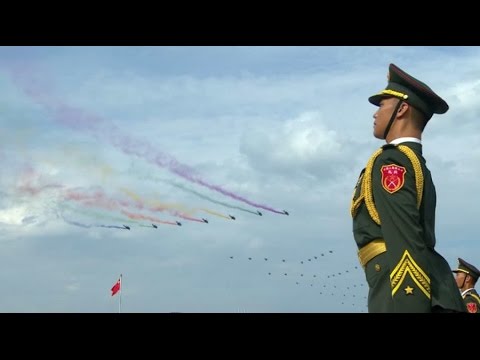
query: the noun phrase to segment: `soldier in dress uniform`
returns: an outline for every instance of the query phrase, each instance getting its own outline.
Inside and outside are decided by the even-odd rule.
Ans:
[[[477,281],[480,276],[480,271],[474,266],[462,259],[458,257],[459,264],[457,269],[453,270],[454,273],[456,273],[456,282],[466,306],[468,313],[480,313],[480,297],[475,289],[475,285]]]
[[[422,132],[433,114],[444,114],[450,107],[428,86],[405,72],[395,65],[390,63],[387,87],[369,98],[369,102],[379,107],[374,114],[373,135],[387,142],[371,156],[357,181],[351,204],[351,214],[353,218],[353,235],[358,248],[359,261],[364,268],[369,289],[368,302],[368,312],[465,312],[466,310],[448,263],[435,249],[435,221],[436,193],[431,174],[426,165],[426,161],[422,154]]]

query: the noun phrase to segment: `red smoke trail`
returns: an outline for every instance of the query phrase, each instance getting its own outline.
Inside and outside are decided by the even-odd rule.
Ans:
[[[164,221],[151,216],[140,214],[131,213],[124,210],[122,210],[121,213],[129,217],[129,218],[137,220],[137,219],[148,220],[152,222],[166,224],[174,225],[177,226],[178,224],[176,222]]]
[[[73,129],[78,130],[87,131],[97,138],[102,139],[106,138],[112,145],[118,148],[127,154],[138,156],[154,164],[167,169],[171,172],[189,181],[208,188],[227,196],[255,207],[264,209],[279,214],[283,214],[283,211],[276,210],[269,206],[251,201],[243,197],[225,189],[218,185],[210,184],[199,176],[193,174],[194,171],[189,166],[182,164],[172,156],[161,152],[145,141],[128,136],[119,129],[98,115],[90,114],[84,110],[67,105],[49,95],[45,89],[38,85],[37,79],[23,69],[17,68],[12,69],[12,75],[13,79],[27,95],[39,103],[43,105],[52,113],[55,120],[60,123]]]
[[[149,207],[139,200],[134,202],[109,198],[106,195],[103,191],[97,190],[91,194],[87,194],[74,191],[67,191],[65,198],[68,200],[72,200],[80,202],[83,204],[91,206],[101,206],[110,210],[116,210],[120,206],[128,208],[135,208],[141,210],[146,210],[154,212],[164,212],[166,211],[173,215],[187,220],[199,222],[203,222],[203,220],[189,216],[176,210],[164,207]]]

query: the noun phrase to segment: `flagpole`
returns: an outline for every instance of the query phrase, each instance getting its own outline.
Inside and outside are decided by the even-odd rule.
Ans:
[[[119,304],[119,313],[121,313],[121,300],[123,287],[122,280],[122,274],[120,274],[120,289]]]

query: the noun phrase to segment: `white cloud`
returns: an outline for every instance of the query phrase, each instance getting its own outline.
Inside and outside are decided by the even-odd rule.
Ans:
[[[2,126],[0,154],[4,163],[0,177],[0,225],[2,273],[15,273],[15,280],[36,293],[31,297],[6,277],[0,279],[9,298],[0,299],[0,307],[6,311],[117,311],[117,303],[110,298],[109,289],[120,272],[125,274],[126,311],[232,311],[245,307],[247,311],[330,312],[364,312],[366,289],[352,286],[366,282],[358,266],[349,213],[350,197],[359,173],[370,155],[383,143],[372,137],[372,118],[375,108],[366,99],[385,86],[388,63],[393,62],[420,78],[448,100],[451,108],[447,114],[431,119],[423,139],[425,155],[437,188],[437,237],[447,259],[452,262],[466,250],[474,259],[479,247],[470,240],[476,238],[475,181],[480,175],[476,165],[480,159],[478,109],[474,99],[479,71],[478,48],[357,47],[113,48],[71,48],[34,49],[32,61],[46,69],[48,88],[57,100],[104,119],[102,129],[94,134],[65,126],[33,99],[23,95],[16,83],[3,82],[0,89],[5,100],[0,117]],[[89,191],[98,187],[118,200],[124,188],[147,202],[175,204],[209,220],[208,224],[182,219],[183,226],[159,225],[158,229],[142,227],[150,222],[133,223],[131,231],[97,227],[85,228],[64,223],[57,212],[63,206],[60,188],[48,188],[52,184]],[[266,208],[258,207],[180,177],[137,156],[121,152],[121,141],[149,151],[149,155],[170,157],[187,166],[210,185],[217,186]],[[125,217],[105,209],[75,205],[68,219],[89,224],[121,224]],[[318,274],[314,287],[297,285],[292,275],[303,271],[300,261],[325,252],[309,269],[309,275]],[[20,184],[45,189],[36,194],[18,191]],[[218,213],[237,216],[232,220],[194,209],[203,207]],[[290,216],[276,214],[264,208],[290,211]],[[326,277],[335,272],[344,286],[337,286],[337,278]],[[22,49],[22,59],[29,49]],[[349,305],[341,303],[346,296]],[[263,216],[252,213],[259,209]]]
[[[23,223],[23,219],[26,218],[27,214],[27,208],[24,206],[17,206],[11,208],[0,210],[0,222],[10,225],[19,225]]]
[[[244,134],[242,140],[241,151],[246,155],[249,162],[258,172],[279,173],[292,179],[299,178],[303,176],[312,176],[318,179],[333,179],[342,172],[344,168],[350,161],[343,153],[345,140],[334,130],[327,127],[322,120],[322,115],[319,111],[304,112],[297,117],[278,124],[273,122],[259,130],[254,129]]]

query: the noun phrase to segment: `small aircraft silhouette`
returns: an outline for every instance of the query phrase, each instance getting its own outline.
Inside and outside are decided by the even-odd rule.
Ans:
[[[182,226],[182,224],[180,222],[176,221],[176,223],[178,226]]]
[[[283,212],[285,215],[289,215],[289,213],[285,210],[283,210]]]
[[[125,229],[130,230],[130,227],[125,225],[123,225]]]
[[[236,220],[236,218],[234,216],[230,215],[229,216],[232,220]]]
[[[257,214],[260,216],[262,216],[262,213],[261,212],[257,210]]]
[[[208,223],[208,220],[204,218],[202,218],[203,222]]]
[[[151,224],[153,228],[158,228],[158,226],[154,224]]]

